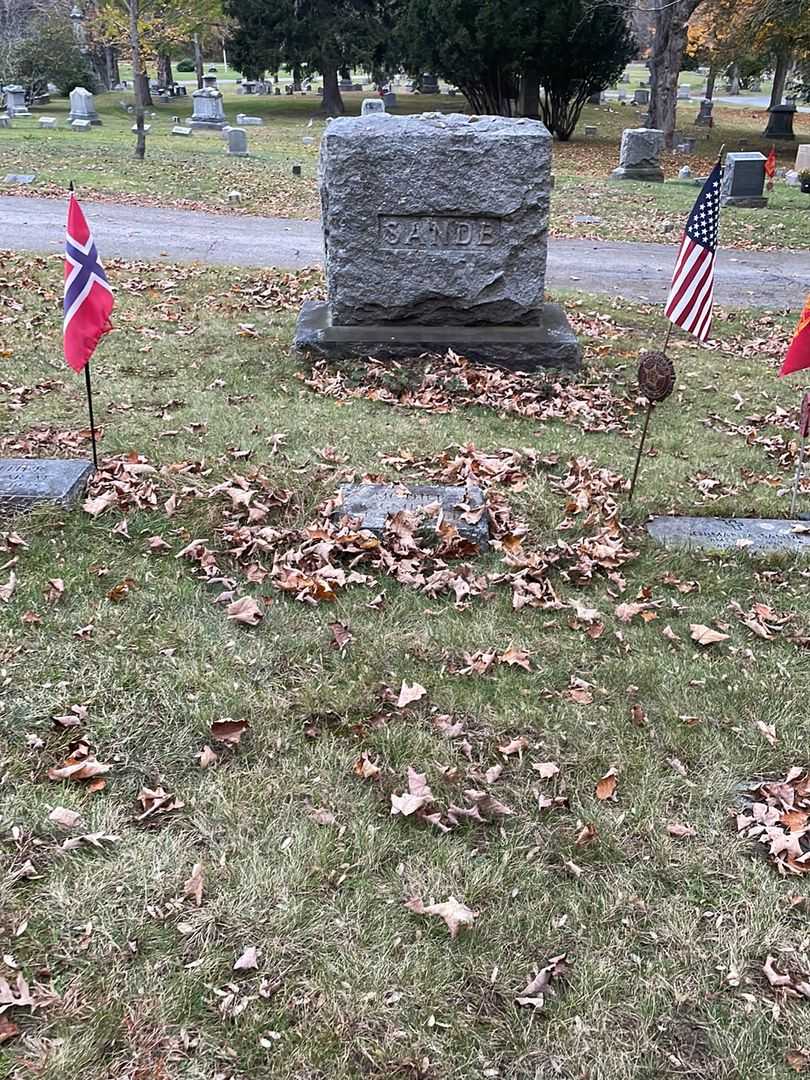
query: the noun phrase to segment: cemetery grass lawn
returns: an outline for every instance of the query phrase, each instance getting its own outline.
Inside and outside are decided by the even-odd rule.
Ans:
[[[170,136],[173,115],[188,119],[192,107],[190,98],[155,106],[145,163],[132,161],[132,118],[116,103],[131,100],[127,93],[97,96],[97,106],[104,125],[81,135],[66,129],[67,101],[57,100],[34,111],[58,117],[59,129],[39,131],[34,121],[18,121],[0,136],[0,193],[62,196],[71,179],[84,199],[100,198],[140,205],[165,205],[230,212],[315,219],[320,214],[316,182],[318,144],[325,125],[322,118],[312,118],[317,105],[315,97],[280,98],[236,96],[233,87],[225,87],[225,114],[232,123],[240,110],[265,117],[263,127],[248,127],[249,158],[229,158],[219,133],[198,132],[188,139]],[[677,244],[683,224],[699,190],[691,183],[676,180],[678,169],[687,161],[695,176],[707,174],[722,146],[736,150],[744,139],[748,149],[768,153],[770,146],[760,135],[764,125],[762,110],[716,106],[717,125],[710,133],[691,124],[697,103],[681,104],[682,131],[699,139],[694,156],[664,155],[667,184],[636,184],[607,179],[617,163],[622,128],[638,125],[637,110],[613,102],[606,106],[585,108],[574,140],[554,145],[555,192],[552,201],[552,235]],[[778,181],[766,210],[726,210],[721,220],[721,243],[728,247],[773,250],[810,248],[810,197]],[[401,111],[463,109],[462,99],[400,95]],[[7,173],[37,173],[35,182],[26,188],[1,182]],[[795,144],[777,145],[779,164],[790,168],[795,158]],[[810,115],[797,114],[795,124],[799,140],[810,141]],[[363,93],[346,94],[348,110],[358,113]],[[241,192],[239,208],[228,207],[228,192]],[[596,124],[599,136],[585,139],[584,127]],[[291,175],[294,163],[302,166],[302,177]],[[577,222],[583,215],[600,221]]]
[[[785,1053],[808,1046],[805,1004],[775,999],[760,969],[769,953],[784,967],[807,970],[807,881],[783,878],[735,835],[727,814],[740,782],[807,764],[808,653],[789,639],[810,629],[806,563],[667,553],[645,540],[641,526],[648,512],[786,514],[788,474],[760,445],[703,423],[710,416],[753,426],[755,436],[793,435],[760,419],[798,404],[802,384],[774,378],[790,319],[745,313],[718,324],[719,350],[697,349],[677,339],[678,391],[655,417],[627,541],[640,555],[624,567],[624,593],[599,576],[581,589],[557,581],[562,598],[598,609],[605,629],[596,641],[575,625],[573,609],[512,611],[508,589],[462,609],[384,580],[313,608],[260,584],[245,591],[270,597],[265,620],[255,629],[234,624],[176,553],[195,537],[216,542],[220,503],[186,497],[171,518],[161,508],[127,514],[129,540],[114,531],[122,515],[42,510],[9,523],[29,546],[2,553],[1,586],[13,568],[19,583],[2,610],[0,732],[1,978],[23,977],[56,995],[35,1012],[14,1007],[3,1015],[21,1031],[3,1045],[0,1078],[255,1078],[530,1078],[789,1077]],[[303,365],[288,352],[294,312],[255,307],[250,290],[295,285],[281,275],[116,265],[109,268],[118,296],[115,333],[102,343],[93,366],[103,456],[135,453],[158,467],[200,462],[177,482],[204,489],[256,467],[296,496],[287,521],[307,522],[345,468],[397,477],[380,459],[404,447],[429,456],[452,444],[533,449],[561,460],[504,493],[534,544],[578,536],[581,526],[558,533],[566,508],[548,482],[575,455],[630,475],[636,438],[471,409],[436,414],[318,396],[295,377]],[[86,427],[82,383],[59,361],[61,259],[5,257],[0,292],[4,457],[16,437],[33,431],[72,432]],[[389,794],[403,790],[408,765],[427,773],[435,791],[455,793],[470,781],[442,779],[443,768],[470,769],[462,750],[431,727],[435,712],[462,719],[476,767],[505,766],[490,791],[515,811],[502,825],[463,827],[445,836],[389,812]],[[638,353],[662,328],[649,308],[573,295],[564,299],[587,343],[586,385],[606,384],[620,396],[632,380]],[[81,734],[111,768],[103,792],[45,778]],[[402,902],[413,895],[442,901],[452,894],[478,913],[473,929],[452,942],[441,920],[413,915]],[[513,1002],[538,967],[563,952],[571,967],[539,1013]],[[462,655],[511,645],[528,651],[532,670],[502,665],[485,678],[451,673]],[[143,784],[173,793],[185,806],[144,826],[134,822],[136,796]],[[757,601],[792,617],[789,630],[762,641],[737,618]],[[224,716],[250,721],[238,750],[213,743],[208,725]],[[381,689],[421,683],[428,696],[405,711],[381,706]],[[654,620],[621,622],[613,610],[640,595],[656,603]],[[690,624],[722,626],[729,640],[704,649],[690,641]],[[352,767],[364,750],[384,768],[382,782],[360,780]],[[593,786],[610,767],[620,776],[615,801],[598,802]],[[61,854],[64,836],[90,833],[118,838]],[[569,795],[570,810],[537,811],[539,789]],[[69,834],[47,820],[55,806],[75,810],[82,822]],[[330,645],[330,622],[348,624],[355,639],[343,654]],[[201,906],[182,892],[196,862],[205,868]],[[61,732],[50,719],[86,705],[83,726]],[[573,678],[591,684],[591,704],[566,696]],[[231,970],[247,947],[258,948],[258,969]],[[497,750],[520,735],[529,741],[522,760]],[[708,502],[690,480],[700,473],[718,481]],[[530,763],[559,763],[558,778],[542,782]],[[147,539],[157,534],[172,548],[168,555],[148,555]],[[222,754],[205,770],[196,757],[207,743]],[[309,814],[318,807],[333,813],[335,825],[317,825]],[[127,577],[133,585],[120,603],[106,594]],[[46,599],[51,578],[65,582],[61,600]],[[695,830],[682,840],[667,833],[673,822]],[[593,843],[576,844],[587,822],[597,830]],[[379,587],[388,598],[381,611],[367,607]],[[480,560],[482,570],[503,567],[495,553]],[[756,726],[775,726],[775,746]],[[60,454],[46,434],[40,452]]]

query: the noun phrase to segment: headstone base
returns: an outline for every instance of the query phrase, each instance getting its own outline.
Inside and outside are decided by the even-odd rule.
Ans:
[[[81,496],[94,470],[92,462],[76,459],[0,459],[0,514],[28,510],[38,505],[47,504],[69,507]]]
[[[486,511],[473,522],[462,517],[465,512],[477,510],[484,506],[484,495],[482,489],[474,484],[470,486],[358,484],[341,486],[342,503],[333,514],[337,520],[346,516],[359,518],[363,528],[382,539],[389,516],[403,510],[412,512],[429,507],[434,508],[432,517],[426,514],[424,526],[433,529],[440,512],[443,520],[457,529],[462,538],[476,545],[480,553],[487,551],[489,544],[489,523]]]
[[[611,180],[624,180],[648,182],[664,182],[664,174],[662,169],[658,168],[643,169],[621,166],[611,172]]]
[[[768,198],[757,196],[723,196],[721,199],[721,206],[727,206],[745,208],[766,208],[768,204]]]
[[[680,517],[659,516],[652,519],[647,526],[648,533],[658,542],[668,547],[720,552],[747,551],[757,555],[776,554],[810,554],[810,523],[802,520],[743,518]]]
[[[68,116],[68,122],[71,122],[75,120],[79,120],[88,121],[93,126],[102,126],[102,120],[97,116],[90,116],[85,114],[69,113]]]
[[[475,362],[496,364],[517,371],[532,372],[552,367],[577,372],[581,363],[581,348],[561,306],[554,304],[544,304],[540,323],[533,325],[434,326],[401,323],[345,326],[332,325],[328,302],[308,301],[301,307],[293,345],[298,351],[334,359],[362,358],[372,356],[385,360],[403,360],[428,352],[442,354],[451,349]]]
[[[206,130],[221,131],[226,125],[226,120],[219,121],[213,120],[196,120],[192,118],[189,122],[188,126],[193,130]]]

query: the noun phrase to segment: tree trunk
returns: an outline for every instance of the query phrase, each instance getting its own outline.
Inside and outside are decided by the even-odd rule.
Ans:
[[[294,92],[300,92],[302,88],[302,75],[301,66],[295,63],[292,68],[292,88]]]
[[[171,57],[167,54],[160,54],[157,60],[157,81],[161,87],[170,88],[174,83],[171,61]]]
[[[139,12],[139,0],[128,0],[129,22],[129,34],[131,53],[136,112],[136,143],[134,153],[134,159],[144,161],[145,153],[144,108],[146,103],[144,99],[144,75],[142,68],[138,22]],[[145,86],[148,91],[148,78]]]
[[[520,94],[518,108],[519,115],[526,117],[537,118],[539,114],[539,75],[536,65],[526,63],[520,75]]]
[[[665,144],[668,149],[672,149],[676,122],[677,85],[687,34],[687,22],[702,0],[654,0],[656,9],[654,14],[655,32],[650,63],[650,96],[649,127],[663,130]]]
[[[334,117],[342,115],[345,110],[338,84],[338,69],[336,64],[329,62],[324,62],[321,66],[321,71],[323,78],[324,94],[323,92],[322,110],[327,116]]]
[[[705,100],[712,100],[717,76],[717,66],[711,65],[708,73],[705,94]]]
[[[117,50],[115,46],[107,45],[105,48],[105,60],[107,72],[107,77],[110,89],[120,83],[120,74]]]
[[[789,52],[780,52],[777,56],[771,97],[769,105],[769,109],[774,108],[782,103],[783,98],[788,75],[791,63],[791,56]]]
[[[203,87],[203,83],[204,65],[202,49],[199,39],[199,35],[195,33],[193,40],[194,50],[195,70],[198,90]]]
[[[142,106],[152,106],[153,102],[150,89],[148,72],[144,70],[140,75],[135,77],[133,82],[140,85],[140,97]]]
[[[730,69],[728,93],[731,96],[738,96],[741,89],[739,67],[737,63],[735,62]]]

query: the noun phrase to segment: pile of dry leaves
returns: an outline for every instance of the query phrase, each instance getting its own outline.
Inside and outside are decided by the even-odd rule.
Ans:
[[[810,773],[799,767],[793,767],[783,780],[763,782],[745,796],[745,808],[736,814],[736,826],[739,834],[766,847],[768,855],[782,874],[802,875],[810,872]]]
[[[427,355],[404,364],[371,360],[337,368],[324,361],[315,362],[309,377],[301,376],[311,389],[335,399],[359,398],[438,413],[448,413],[464,407],[478,406],[539,421],[559,420],[579,427],[586,432],[630,432],[629,422],[636,412],[636,400],[614,395],[604,380],[590,385],[583,381],[563,382],[558,375],[550,377],[518,373],[472,363],[450,350],[445,356]]]

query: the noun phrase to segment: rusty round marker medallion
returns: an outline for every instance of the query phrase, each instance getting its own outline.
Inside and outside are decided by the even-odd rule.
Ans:
[[[665,400],[673,391],[675,384],[675,371],[673,363],[663,352],[649,352],[641,356],[638,372],[638,381],[641,392],[650,402],[659,402]]]

